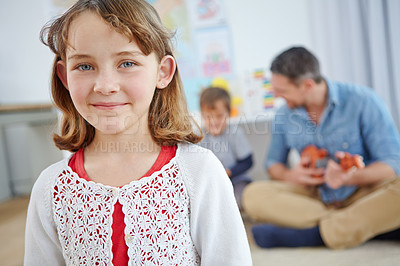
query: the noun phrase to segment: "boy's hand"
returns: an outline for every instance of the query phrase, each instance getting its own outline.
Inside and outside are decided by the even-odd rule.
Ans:
[[[225,168],[227,174],[229,178],[231,178],[232,174],[231,170],[227,168]]]

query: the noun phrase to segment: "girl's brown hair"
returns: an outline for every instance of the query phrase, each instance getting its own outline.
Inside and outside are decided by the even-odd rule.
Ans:
[[[173,56],[171,40],[174,35],[164,27],[155,9],[144,0],[80,0],[61,16],[43,28],[40,33],[41,41],[51,49],[55,54],[52,77],[51,92],[55,104],[63,113],[60,134],[54,134],[54,141],[57,147],[63,150],[76,151],[92,143],[96,130],[77,112],[68,91],[57,76],[56,67],[58,60],[65,60],[66,52],[68,45],[68,32],[72,21],[81,13],[87,11],[94,12],[100,16],[118,32],[135,41],[146,56],[154,52],[160,61],[164,56],[169,55]],[[202,139],[202,135],[198,126],[190,115],[188,111],[182,83],[177,67],[174,76],[167,87],[161,90],[156,88],[149,110],[148,125],[150,132],[155,143],[170,146],[185,141],[196,143]],[[194,124],[201,133],[197,134],[193,129]]]

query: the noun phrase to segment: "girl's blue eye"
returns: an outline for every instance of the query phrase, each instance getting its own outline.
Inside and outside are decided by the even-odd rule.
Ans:
[[[125,62],[121,64],[121,67],[125,68],[129,68],[135,65],[133,64],[135,63],[131,62],[127,61],[129,62]]]
[[[82,64],[84,65],[80,65],[79,64],[78,69],[84,71],[88,71],[93,69],[92,66],[91,66],[87,64]]]

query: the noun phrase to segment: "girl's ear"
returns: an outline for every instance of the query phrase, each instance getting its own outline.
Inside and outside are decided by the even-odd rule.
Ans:
[[[176,68],[176,62],[174,58],[170,55],[168,55],[163,57],[160,63],[159,68],[159,73],[157,85],[157,88],[162,89],[168,86],[168,85],[171,81],[174,75]]]
[[[66,65],[64,61],[60,60],[57,63],[56,67],[56,71],[57,75],[66,89],[68,90],[67,76]]]

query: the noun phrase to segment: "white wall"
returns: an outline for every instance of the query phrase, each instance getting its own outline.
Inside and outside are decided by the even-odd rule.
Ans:
[[[48,48],[43,45],[39,40],[39,33],[41,28],[47,21],[47,15],[46,0],[3,0],[0,10],[0,34],[1,38],[0,47],[0,104],[21,103],[40,103],[49,101],[49,81],[52,59],[52,55]]]
[[[242,73],[248,71],[252,71],[256,68],[268,68],[273,58],[279,53],[290,46],[297,45],[303,45],[312,48],[312,36],[309,17],[309,0],[251,0],[247,1],[239,0],[224,0],[224,3],[232,34],[235,64],[237,73]]]

